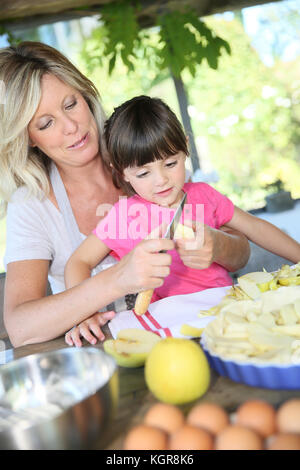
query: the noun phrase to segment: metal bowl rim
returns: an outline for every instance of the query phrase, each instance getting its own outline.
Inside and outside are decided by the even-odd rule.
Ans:
[[[0,376],[3,371],[13,368],[17,364],[21,364],[28,361],[30,362],[34,360],[34,359],[38,360],[42,358],[47,357],[54,355],[58,353],[67,354],[73,354],[73,351],[76,351],[76,354],[80,354],[82,352],[86,352],[94,354],[102,355],[110,361],[113,368],[110,376],[108,380],[112,377],[117,368],[117,365],[115,360],[103,350],[95,347],[88,346],[81,348],[75,348],[65,347],[49,351],[39,353],[35,353],[18,358],[12,360],[7,363],[0,366]]]

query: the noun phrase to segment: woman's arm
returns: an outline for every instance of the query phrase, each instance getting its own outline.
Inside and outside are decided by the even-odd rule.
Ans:
[[[272,224],[264,220],[254,216],[253,215],[243,211],[237,207],[235,207],[233,218],[228,224],[228,226],[234,229],[242,231],[247,237],[251,241],[265,249],[277,255],[296,263],[300,261],[300,243]]]
[[[238,231],[224,226],[220,230],[212,228],[204,224],[199,224],[195,223],[193,227],[196,235],[196,240],[191,242],[190,240],[176,240],[177,250],[184,264],[189,267],[196,269],[206,269],[214,262],[219,264],[229,271],[233,272],[244,267],[248,260],[250,255],[250,248],[249,243],[245,235]]]
[[[169,266],[171,262],[171,256],[167,253],[159,253],[160,250],[174,250],[174,242],[166,239],[144,240],[139,244],[117,264],[84,281],[80,284],[61,293],[46,297],[47,278],[49,262],[45,260],[30,260],[8,263],[5,290],[4,317],[5,325],[12,344],[16,347],[23,345],[51,340],[63,334],[75,325],[90,317],[96,311],[128,293],[134,293],[142,290],[161,286],[164,278],[169,274]]]
[[[65,277],[65,282],[66,288],[69,288],[79,284],[84,280],[90,277],[92,271],[107,255],[111,250],[99,239],[93,234],[91,234],[84,240],[70,257],[66,264],[64,273]]]

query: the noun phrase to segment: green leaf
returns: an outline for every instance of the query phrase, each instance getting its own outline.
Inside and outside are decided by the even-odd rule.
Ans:
[[[105,56],[109,56],[114,53],[113,60],[110,58],[109,67],[110,73],[111,73],[116,63],[117,56],[120,57],[124,64],[131,70],[134,68],[131,57],[135,57],[134,48],[138,42],[139,27],[137,21],[135,9],[131,4],[125,1],[121,1],[103,6],[101,10],[101,20],[106,28],[107,34],[104,51],[103,52]]]
[[[218,65],[218,59],[223,48],[230,54],[230,47],[228,43],[221,38],[215,35],[197,16],[192,10],[186,10],[180,14],[177,12],[172,12],[159,16],[157,20],[157,24],[160,28],[161,43],[164,43],[164,48],[155,52],[163,59],[161,62],[161,67],[169,67],[175,76],[179,77],[184,69],[188,69],[192,76],[195,76],[196,70],[196,66],[202,62],[203,58],[206,58],[208,63],[211,68],[216,69]]]

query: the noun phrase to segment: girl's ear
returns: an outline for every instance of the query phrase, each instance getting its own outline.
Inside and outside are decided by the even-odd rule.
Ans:
[[[125,174],[125,173],[124,169],[122,175],[123,180],[127,183],[129,183],[129,179],[128,178]]]

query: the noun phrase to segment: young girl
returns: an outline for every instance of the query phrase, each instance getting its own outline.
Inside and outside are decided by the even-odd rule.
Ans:
[[[182,219],[194,221],[195,239],[193,250],[209,250],[208,243],[214,235],[214,230],[224,226],[237,230],[245,234],[247,238],[264,248],[295,263],[300,260],[300,244],[273,225],[235,207],[229,199],[205,183],[185,183],[185,161],[188,154],[187,141],[180,123],[175,115],[163,101],[145,96],[139,96],[126,102],[116,109],[105,125],[105,134],[109,163],[112,169],[115,185],[126,190],[130,197],[120,199],[111,209],[94,230],[73,254],[66,265],[65,274],[66,287],[74,286],[90,276],[91,270],[109,253],[119,260],[162,224],[168,225],[185,192],[187,197]],[[190,241],[177,240],[174,250],[168,253],[173,257],[169,275],[165,277],[163,285],[155,289],[152,302],[167,296],[191,293],[210,288],[231,285],[232,281],[225,266],[218,264],[218,253],[213,253],[210,261],[205,269],[194,261],[189,245]],[[109,209],[105,206],[97,208],[103,213]]]

